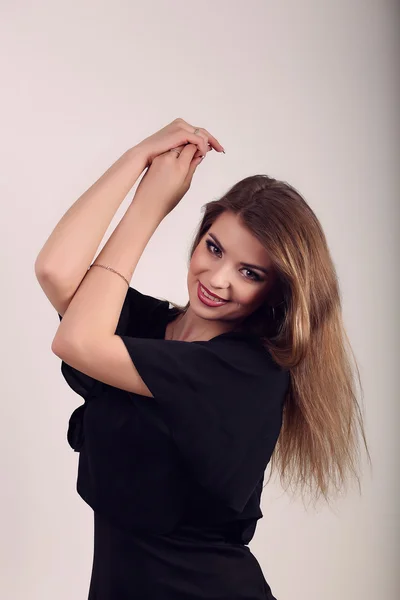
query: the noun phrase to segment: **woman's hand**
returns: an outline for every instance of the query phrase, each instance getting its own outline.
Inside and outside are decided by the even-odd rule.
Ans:
[[[162,219],[177,206],[177,205],[189,189],[193,175],[197,167],[204,158],[195,156],[198,151],[197,144],[188,144],[179,146],[174,150],[166,152],[155,157],[152,161],[151,165],[141,180],[134,197],[133,203],[143,203],[143,206],[152,211],[157,219]]]
[[[224,150],[220,143],[205,128],[199,128],[198,133],[194,133],[195,127],[189,124],[181,118],[178,118],[160,130],[150,136],[135,146],[136,149],[143,153],[147,168],[151,165],[155,157],[174,148],[189,144],[193,144],[197,146],[194,158],[206,155],[208,151],[213,148],[219,152],[223,152]]]

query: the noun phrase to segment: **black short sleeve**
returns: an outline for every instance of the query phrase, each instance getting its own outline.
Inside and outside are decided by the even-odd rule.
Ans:
[[[115,334],[126,334],[132,336],[145,336],[150,334],[152,329],[152,325],[156,325],[161,312],[167,310],[169,305],[168,301],[159,299],[148,295],[143,294],[129,286],[124,302]],[[68,384],[74,391],[85,399],[89,396],[92,392],[96,384],[101,382],[83,373],[62,361],[61,364],[61,371],[64,378]],[[62,320],[62,316],[58,314],[60,321]]]
[[[155,398],[146,398],[146,402],[156,402],[169,429],[189,474],[208,492],[235,511],[241,512],[255,489],[270,459],[281,428],[283,403],[289,380],[289,373],[280,369],[260,343],[239,334],[228,333],[205,342],[188,342],[154,339],[143,339],[122,335],[122,339],[137,370]]]

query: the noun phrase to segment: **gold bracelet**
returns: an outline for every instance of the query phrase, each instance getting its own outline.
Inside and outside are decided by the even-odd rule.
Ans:
[[[95,263],[94,263],[89,267],[88,271],[92,267],[101,267],[111,271],[117,274],[124,279],[128,286],[129,289],[129,283],[127,279],[121,274],[112,268],[112,267],[99,264]]]

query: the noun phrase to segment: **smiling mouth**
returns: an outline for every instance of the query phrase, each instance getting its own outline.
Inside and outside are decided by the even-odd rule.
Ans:
[[[227,302],[227,300],[220,297],[216,295],[211,293],[204,285],[200,283],[203,293],[204,293],[212,299],[212,300],[219,301]]]
[[[199,281],[198,286],[198,296],[201,301],[205,304],[209,306],[220,306],[227,303],[228,301],[221,298],[210,293],[207,288],[205,288]]]

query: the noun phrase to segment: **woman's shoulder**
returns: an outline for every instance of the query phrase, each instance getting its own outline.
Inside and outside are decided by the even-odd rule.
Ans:
[[[285,369],[276,362],[270,350],[266,347],[265,343],[261,337],[253,333],[238,331],[231,331],[219,335],[206,342],[223,356],[230,360],[235,364],[240,364],[246,368],[246,366],[253,371],[258,371],[261,376],[276,376],[284,381],[289,379],[289,370]]]
[[[155,309],[161,306],[165,307],[169,307],[169,301],[164,299],[160,298],[141,292],[135,288],[130,286],[127,292],[126,299],[128,303],[131,307],[136,307],[150,310]]]
[[[129,287],[122,308],[117,329],[118,335],[144,336],[153,335],[153,331],[156,335],[159,328],[163,323],[169,311],[169,301],[155,297],[149,294],[143,293],[133,287]]]

